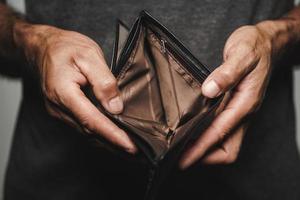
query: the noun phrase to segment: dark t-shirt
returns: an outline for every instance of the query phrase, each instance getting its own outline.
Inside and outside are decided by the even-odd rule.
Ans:
[[[46,200],[73,199],[141,199],[147,179],[147,171],[142,165],[129,162],[104,150],[94,149],[86,139],[73,129],[61,122],[49,116],[46,111],[38,87],[38,83],[30,74],[24,73],[23,80],[23,98],[14,137],[7,173],[5,185],[5,199],[41,199]],[[182,0],[159,0],[129,0],[125,1],[111,0],[70,0],[66,1],[56,0],[26,0],[26,7],[28,18],[32,22],[57,26],[65,29],[78,31],[94,39],[103,48],[108,62],[110,58],[115,28],[115,19],[120,18],[130,26],[140,10],[146,9],[156,17],[181,39],[202,62],[213,69],[222,62],[222,49],[230,33],[240,26],[248,24],[254,24],[262,20],[278,18],[292,8],[293,0]],[[244,140],[239,159],[236,163],[226,166],[205,166],[197,165],[188,171],[174,174],[166,184],[160,195],[160,199],[250,199],[279,199],[300,200],[300,162],[295,140],[294,110],[292,88],[292,70],[291,65],[282,61],[275,64],[273,72],[263,105],[253,120]]]

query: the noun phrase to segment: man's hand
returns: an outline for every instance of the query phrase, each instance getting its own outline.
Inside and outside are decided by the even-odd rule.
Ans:
[[[242,141],[244,135],[247,127],[247,118],[256,111],[262,102],[270,74],[271,70],[271,60],[273,48],[272,38],[268,23],[262,23],[255,26],[244,26],[234,31],[227,41],[224,50],[223,57],[224,61],[222,65],[217,68],[204,82],[202,91],[204,95],[210,98],[214,98],[227,91],[232,89],[231,98],[225,108],[216,118],[209,127],[184,154],[180,163],[180,168],[187,168],[196,161],[201,158],[204,164],[228,164],[234,162],[237,158]]]
[[[50,114],[67,122],[76,127],[81,127],[85,132],[98,134],[109,141],[121,147],[131,153],[135,152],[136,148],[125,132],[119,128],[100,112],[88,99],[82,91],[81,88],[87,85],[90,85],[96,97],[101,103],[106,110],[114,114],[122,112],[123,108],[123,103],[121,98],[120,98],[116,80],[110,71],[106,63],[101,49],[93,40],[77,32],[67,31],[49,26],[37,25],[31,25],[21,22],[15,25],[15,39],[17,44],[23,49],[27,59],[31,62],[38,66],[37,70],[40,76],[42,90],[45,97],[46,106]]]
[[[270,74],[271,70],[271,61],[273,57],[277,57],[281,51],[288,47],[299,44],[300,40],[300,6],[297,6],[288,13],[281,19],[270,21],[264,21],[254,26],[244,26],[234,31],[227,41],[223,53],[223,64],[218,68],[203,82],[202,93],[209,98],[213,98],[232,89],[232,96],[225,108],[216,118],[209,127],[184,154],[180,162],[180,167],[185,169],[201,158],[202,162],[208,164],[228,164],[234,162],[237,158],[244,134],[246,130],[248,122],[247,118],[256,111],[262,102]]]

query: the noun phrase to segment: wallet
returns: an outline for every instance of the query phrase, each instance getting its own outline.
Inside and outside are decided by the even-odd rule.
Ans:
[[[201,94],[201,87],[203,82],[210,73],[210,72],[169,30],[147,12],[142,10],[129,31],[125,24],[118,20],[117,25],[117,30],[111,65],[111,70],[117,80],[121,96],[124,103],[124,110],[121,114],[113,115],[101,109],[104,113],[120,127],[126,131],[139,149],[139,151],[148,162],[150,167],[150,171],[149,184],[146,191],[145,200],[154,199],[162,182],[167,176],[173,167],[177,165],[179,157],[187,144],[199,136],[208,126],[221,109],[224,95],[218,97],[213,99],[208,99]]]

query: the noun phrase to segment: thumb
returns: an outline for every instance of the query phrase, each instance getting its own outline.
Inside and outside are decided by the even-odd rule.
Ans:
[[[235,57],[229,58],[221,65],[210,74],[204,82],[202,87],[202,91],[203,95],[209,98],[213,98],[218,96],[223,93],[235,86],[245,75],[249,72],[251,63],[252,62],[247,59],[242,59],[237,57],[237,56],[233,56]]]
[[[104,59],[104,57],[95,53],[91,56],[82,58],[77,58],[75,61],[76,64],[87,79],[91,86],[94,93],[96,97],[101,103],[106,110],[113,114],[118,114],[122,112],[124,106],[118,88],[116,79],[110,71]]]

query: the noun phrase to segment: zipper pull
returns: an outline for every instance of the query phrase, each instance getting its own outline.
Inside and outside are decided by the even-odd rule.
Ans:
[[[166,48],[165,44],[167,41],[163,39],[161,39],[161,51],[162,53],[166,53]]]

